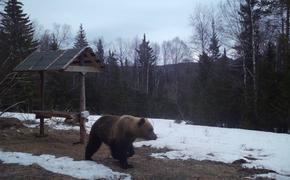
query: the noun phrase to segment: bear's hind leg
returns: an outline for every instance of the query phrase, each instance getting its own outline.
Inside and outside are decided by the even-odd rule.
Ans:
[[[97,137],[93,138],[90,137],[88,143],[86,147],[85,156],[85,160],[92,160],[92,157],[94,153],[98,150],[102,143],[102,140],[101,142],[100,138]]]

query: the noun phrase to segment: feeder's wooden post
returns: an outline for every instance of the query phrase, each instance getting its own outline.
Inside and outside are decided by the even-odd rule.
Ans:
[[[80,82],[81,87],[80,92],[80,143],[83,144],[85,143],[86,135],[86,131],[85,126],[86,118],[84,117],[82,117],[81,113],[85,111],[86,107],[86,103],[85,86],[85,73],[82,72],[81,74],[80,72],[80,76],[81,80],[80,78],[81,84]]]
[[[41,100],[41,110],[44,110],[45,106],[44,108],[44,96],[45,82],[44,84],[45,79],[44,75],[44,71],[40,71],[39,73],[40,73],[41,82],[40,86]],[[44,119],[42,116],[40,119],[40,136],[44,136]]]

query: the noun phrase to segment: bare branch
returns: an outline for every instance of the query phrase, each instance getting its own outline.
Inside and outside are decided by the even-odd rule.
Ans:
[[[26,103],[24,102],[26,101],[22,101],[18,102],[10,106],[5,109],[0,113],[0,117],[6,112],[10,109],[20,104]]]
[[[71,26],[66,24],[60,25],[55,23],[53,26],[52,35],[54,35],[58,43],[59,48],[60,47],[64,47],[69,45],[71,38],[72,40]]]
[[[205,6],[197,6],[193,15],[190,16],[190,23],[193,29],[191,40],[191,42],[194,46],[193,49],[195,52],[196,53],[201,54],[201,53],[206,51],[209,40],[210,19],[211,18],[207,15],[210,14],[208,8]]]

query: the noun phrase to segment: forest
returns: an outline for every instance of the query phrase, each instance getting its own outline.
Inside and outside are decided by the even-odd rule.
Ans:
[[[94,49],[97,56],[106,66],[104,72],[99,74],[88,74],[86,80],[86,89],[87,109],[92,114],[128,114],[138,116],[174,119],[192,124],[262,130],[289,133],[290,127],[290,79],[289,28],[290,0],[224,0],[215,7],[197,6],[187,18],[193,35],[184,40],[178,37],[157,43],[145,32],[137,37],[132,36],[132,40],[126,40],[121,37],[113,42],[108,42],[96,31],[96,39],[86,39],[86,24],[80,24],[77,34],[72,34],[70,24],[54,24],[52,29],[41,30],[40,25],[32,21],[30,17],[23,10],[24,4],[17,0],[10,0],[1,2],[0,31],[0,111],[30,112],[40,108],[40,92],[39,85],[40,81],[38,73],[16,73],[12,69],[35,50],[44,51],[71,48],[82,48],[89,45]],[[55,72],[46,74],[46,100],[45,109],[49,110],[72,111],[79,111],[79,74]]]

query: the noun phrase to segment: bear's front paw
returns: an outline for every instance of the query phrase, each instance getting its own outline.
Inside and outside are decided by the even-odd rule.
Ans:
[[[86,157],[85,160],[92,161],[94,160],[90,157]]]
[[[134,151],[131,151],[127,152],[127,157],[131,157],[136,153]]]
[[[134,168],[134,166],[130,164],[127,164],[127,169]]]
[[[123,164],[122,162],[121,167],[123,169],[128,169],[133,168],[133,165],[129,164]]]

